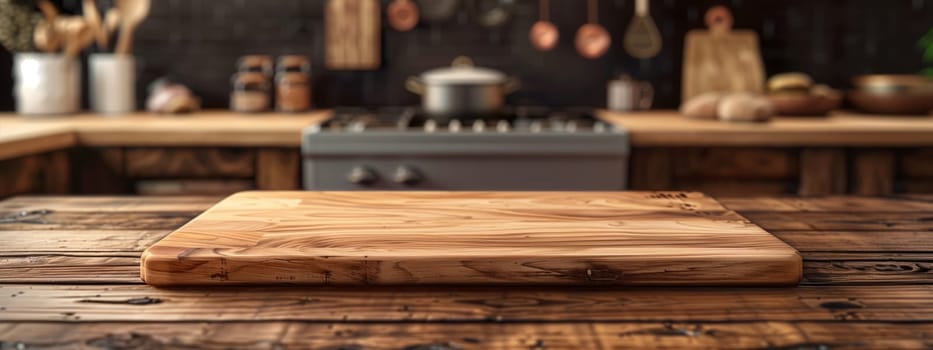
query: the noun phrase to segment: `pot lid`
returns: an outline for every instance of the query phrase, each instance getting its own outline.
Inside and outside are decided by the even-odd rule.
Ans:
[[[491,69],[475,67],[472,60],[464,56],[460,56],[455,59],[450,67],[438,68],[424,72],[421,76],[425,83],[430,84],[496,84],[504,82],[506,78],[505,74],[499,71]]]

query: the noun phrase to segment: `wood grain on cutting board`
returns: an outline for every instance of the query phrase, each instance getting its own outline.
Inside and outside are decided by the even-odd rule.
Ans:
[[[337,70],[373,70],[379,68],[381,61],[381,17],[380,4],[378,0],[328,0],[325,6],[325,64],[328,69]]]
[[[708,92],[763,92],[765,84],[765,74],[763,61],[760,53],[757,34],[750,30],[732,30],[732,14],[725,7],[719,6],[710,9],[705,16],[709,30],[691,30],[685,37],[682,91],[682,101],[686,101],[695,96]]]
[[[143,255],[141,277],[150,285],[281,283],[326,284],[533,284],[712,285],[793,285],[801,278],[801,260],[795,249],[713,200],[699,193],[658,192],[244,192],[230,196],[147,250]]]

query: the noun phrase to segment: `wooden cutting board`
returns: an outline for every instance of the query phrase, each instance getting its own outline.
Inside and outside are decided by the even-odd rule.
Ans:
[[[142,257],[141,276],[147,283],[160,286],[183,285],[292,283],[326,285],[429,284],[710,285],[795,285],[802,276],[802,261],[796,250],[747,220],[701,193],[661,192],[252,192],[233,194],[146,250]]]
[[[376,0],[328,0],[325,6],[325,64],[328,69],[337,70],[374,70],[379,68],[381,61],[381,19],[380,2]]]
[[[757,34],[750,30],[732,30],[733,17],[725,6],[716,6],[707,11],[705,18],[709,30],[692,30],[686,35],[684,53],[682,91],[682,101],[686,101],[695,96],[707,92],[763,92],[765,85],[765,75],[762,58],[760,53]]]

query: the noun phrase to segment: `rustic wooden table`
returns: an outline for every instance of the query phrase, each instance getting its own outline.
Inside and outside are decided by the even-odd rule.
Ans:
[[[0,221],[0,348],[184,348],[194,345],[211,348],[290,348],[302,344],[331,349],[385,348],[389,349],[592,348],[766,348],[770,349],[933,348],[933,196],[908,196],[893,198],[844,197],[723,199],[724,203],[799,249],[805,258],[805,281],[796,288],[409,288],[342,288],[280,287],[153,289],[139,280],[138,256],[142,250],[217,201],[213,197],[17,197],[0,202],[0,218],[22,211],[49,210],[47,214],[10,222]]]

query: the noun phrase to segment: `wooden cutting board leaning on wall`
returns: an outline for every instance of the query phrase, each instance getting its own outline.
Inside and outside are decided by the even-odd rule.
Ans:
[[[325,35],[325,64],[328,69],[335,70],[374,70],[379,68],[381,61],[381,10],[379,0],[328,0],[325,5],[324,17]]]
[[[276,283],[328,285],[480,284],[622,285],[795,285],[802,276],[802,260],[796,250],[713,199],[698,193],[664,192],[243,192],[230,196],[146,250],[142,257],[141,278],[153,285],[263,284]]]
[[[765,85],[765,73],[759,47],[757,34],[750,30],[732,30],[733,18],[728,9],[722,5],[708,9],[704,19],[710,30],[690,30],[685,39],[682,90],[682,101],[686,101],[695,96],[708,92],[763,92]]]

